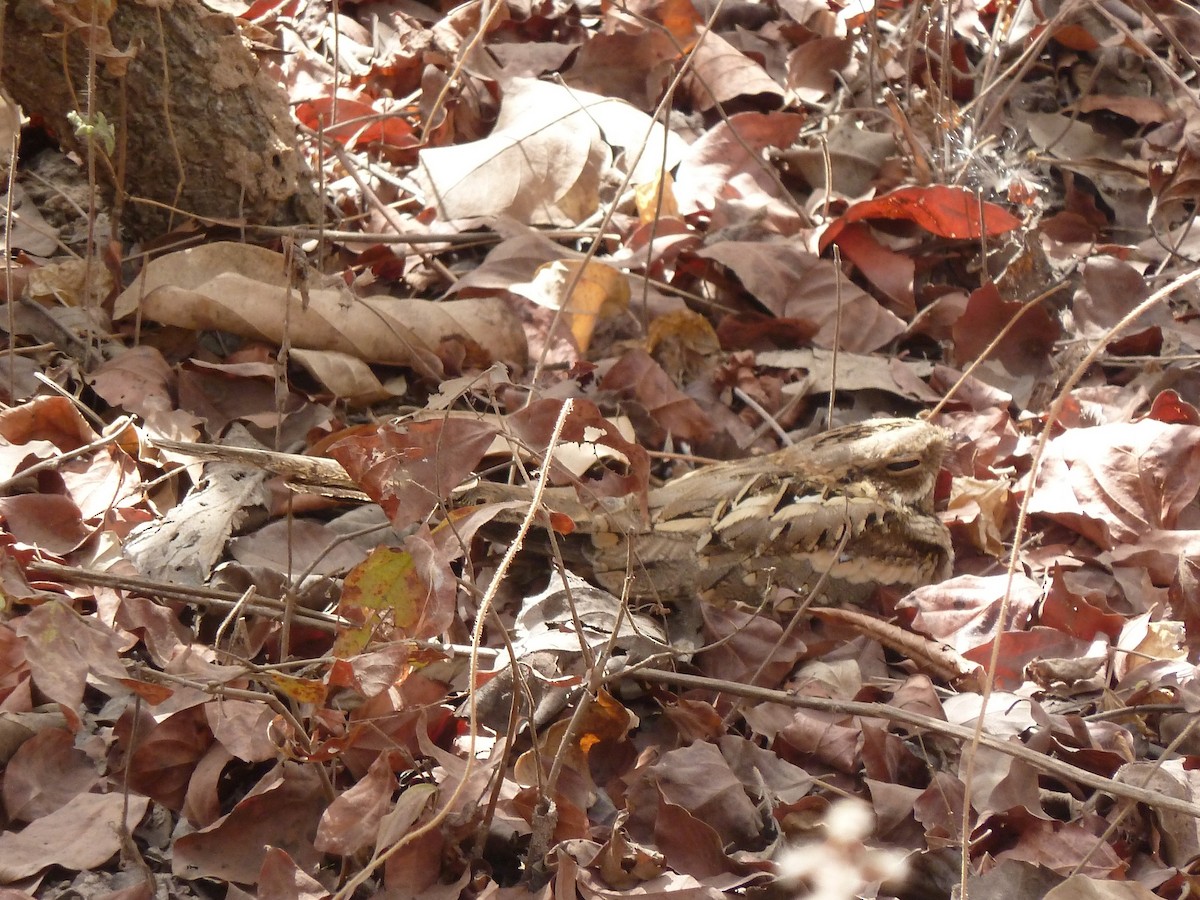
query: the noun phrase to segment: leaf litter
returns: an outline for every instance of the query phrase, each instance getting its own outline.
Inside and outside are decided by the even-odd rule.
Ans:
[[[346,8],[270,0],[236,8],[309,132],[297,149],[321,175],[332,218],[321,228],[236,243],[216,224],[196,223],[135,254],[120,286],[111,267],[58,251],[88,232],[52,206],[24,160],[17,176],[5,407],[0,413],[0,802],[0,882],[8,896],[344,897],[679,896],[1178,898],[1193,893],[1200,818],[1195,722],[1200,619],[1200,430],[1195,233],[1198,18],[1186,5],[826,4],[467,4],[444,13],[404,1]],[[553,490],[558,509],[639,511],[651,486],[703,460],[755,456],[818,427],[830,409],[837,422],[924,411],[955,434],[936,495],[956,548],[954,578],[852,609],[635,606],[579,577],[571,514],[531,514],[505,484]],[[73,192],[81,175],[66,157],[53,176]],[[1128,313],[1167,284],[1171,290],[1130,323]]]

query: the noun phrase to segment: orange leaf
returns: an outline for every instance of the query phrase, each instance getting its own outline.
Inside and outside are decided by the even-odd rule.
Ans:
[[[295,115],[301,122],[315,130],[322,128],[325,135],[350,148],[364,144],[375,143],[398,148],[413,148],[419,143],[410,124],[399,116],[381,111],[368,101],[344,96],[337,97],[336,108],[333,97],[320,97],[298,104]]]
[[[1008,232],[1020,225],[1021,221],[998,205],[986,202],[980,203],[975,195],[966,190],[937,185],[925,187],[914,186],[899,189],[888,194],[852,205],[826,230],[819,244],[821,252],[835,241],[848,224],[867,219],[897,219],[910,221],[935,235],[946,238],[976,240],[983,234],[994,236]]]
[[[175,691],[162,685],[152,684],[134,679],[118,679],[118,682],[126,687],[153,706],[158,704],[173,696]]]

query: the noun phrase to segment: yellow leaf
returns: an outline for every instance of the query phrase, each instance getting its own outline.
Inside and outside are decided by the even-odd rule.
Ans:
[[[326,685],[319,680],[299,678],[272,672],[271,677],[272,682],[277,689],[298,702],[319,705],[324,702],[326,695]]]
[[[558,260],[541,265],[530,282],[511,285],[509,290],[545,307],[563,310],[569,328],[581,351],[586,352],[597,322],[601,318],[613,317],[628,309],[631,293],[628,281],[624,275],[613,267],[594,260],[585,264],[578,260]]]
[[[417,569],[412,554],[398,548],[378,547],[346,576],[338,608],[339,615],[361,624],[341,631],[335,641],[334,654],[343,659],[362,651],[381,628],[409,630],[422,619],[430,591]]]
[[[669,172],[660,172],[658,179],[639,185],[635,192],[635,201],[638,212],[639,221],[643,224],[659,219],[680,217],[679,210],[673,191],[673,179]],[[660,203],[658,197],[661,192],[662,198]]]

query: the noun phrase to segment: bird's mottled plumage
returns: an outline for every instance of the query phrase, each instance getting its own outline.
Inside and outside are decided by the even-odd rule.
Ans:
[[[834,429],[764,456],[703,466],[650,491],[647,520],[628,502],[609,502],[589,509],[567,494],[550,494],[548,506],[573,518],[578,530],[588,535],[581,550],[597,583],[618,594],[630,575],[629,595],[641,599],[678,600],[699,594],[720,600],[757,601],[774,585],[807,592],[827,570],[829,574],[823,593],[827,603],[857,599],[879,585],[909,588],[947,578],[953,558],[948,532],[933,512],[933,491],[948,437],[946,431],[916,419],[879,419]],[[499,495],[495,484],[474,499],[514,499],[512,487]]]

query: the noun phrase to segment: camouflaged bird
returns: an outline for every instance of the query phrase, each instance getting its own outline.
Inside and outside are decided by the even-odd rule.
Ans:
[[[834,429],[764,456],[703,466],[649,491],[647,516],[642,516],[632,498],[604,499],[590,506],[580,502],[571,488],[547,490],[544,499],[547,508],[571,518],[581,536],[572,535],[594,581],[619,596],[626,588],[633,599],[675,601],[699,595],[713,600],[759,602],[774,585],[806,594],[827,571],[819,603],[837,603],[862,599],[879,586],[907,589],[949,578],[953,557],[948,531],[933,511],[933,491],[949,435],[942,429],[916,419],[878,419]],[[459,499],[472,503],[530,498],[527,487],[479,483]],[[520,518],[520,507],[505,518]]]

